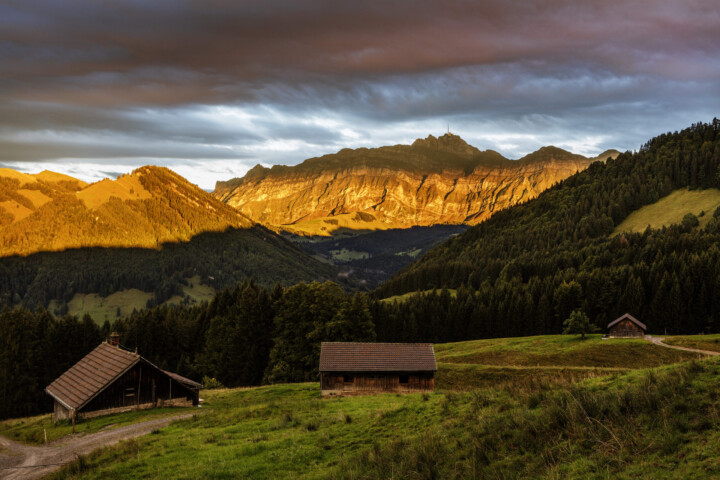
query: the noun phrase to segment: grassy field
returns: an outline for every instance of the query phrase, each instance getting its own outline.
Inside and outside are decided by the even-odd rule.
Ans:
[[[59,472],[54,478],[330,478],[334,479],[441,478],[651,478],[655,479],[716,478],[720,473],[720,415],[717,359],[594,378],[566,388],[548,388],[518,381],[513,389],[489,388],[460,393],[447,391],[427,394],[321,398],[317,384],[299,384],[204,392],[210,412],[192,419],[180,421],[147,436],[90,454]]]
[[[663,342],[667,344],[709,351],[720,352],[720,334],[713,334],[711,335],[681,336],[669,336],[664,338]]]
[[[699,217],[700,226],[704,227],[712,216],[713,212],[720,206],[720,190],[715,189],[697,190],[680,189],[673,192],[655,203],[643,207],[632,213],[615,229],[614,234],[625,232],[644,232],[649,224],[652,228],[659,228],[673,224],[679,224],[686,213],[693,213]],[[704,216],[699,215],[704,211]]]
[[[640,340],[601,340],[597,334],[584,341],[575,336],[549,336],[483,340],[435,345],[439,364],[435,394],[385,395],[320,398],[318,383],[204,391],[203,415],[176,422],[143,437],[100,450],[67,466],[53,477],[58,479],[157,478],[337,478],[356,479],[413,478],[711,478],[720,476],[720,358],[696,361],[693,354],[668,349]],[[36,441],[47,421],[40,418],[0,422],[0,434],[27,441]],[[148,411],[91,420],[78,426],[80,431],[96,431],[110,424],[118,425],[145,419]],[[62,436],[62,429],[48,435]]]
[[[353,260],[370,258],[370,254],[366,252],[362,252],[358,251],[350,250],[344,248],[339,250],[330,250],[329,254],[330,253],[333,259],[338,261],[345,262]]]
[[[660,347],[641,339],[618,339],[602,340],[600,334],[592,334],[582,341],[579,336],[563,335],[554,335],[480,340],[436,345],[435,349],[438,363],[443,363],[525,367],[530,366],[570,367],[623,368],[630,369],[652,367],[698,358],[696,354]]]
[[[113,321],[117,319],[119,310],[121,316],[127,316],[135,309],[139,310],[145,308],[147,303],[153,296],[153,294],[136,289],[129,289],[116,292],[106,297],[103,297],[97,294],[75,294],[72,299],[68,302],[68,314],[81,317],[86,313],[90,315],[97,324],[102,325],[105,320]],[[52,312],[58,307],[57,302],[53,300],[48,307],[48,310]]]
[[[10,439],[24,443],[38,445],[44,443],[46,434],[48,443],[72,433],[72,424],[68,421],[52,423],[51,413],[38,416],[0,421],[0,434]],[[167,408],[142,410],[98,417],[86,420],[78,420],[75,432],[84,434],[93,433],[108,428],[114,428],[138,422],[175,415],[193,411],[193,408]]]
[[[116,292],[106,297],[95,294],[76,294],[68,303],[68,314],[81,317],[86,313],[90,315],[97,324],[102,325],[105,320],[114,321],[119,317],[128,316],[135,310],[140,310],[146,308],[147,302],[154,297],[154,294],[136,289],[129,289]],[[182,287],[184,296],[189,298],[191,303],[198,303],[211,300],[216,292],[212,287],[201,284],[199,275],[187,279],[188,285]],[[167,301],[168,304],[177,304],[183,301],[184,297],[174,296]],[[54,312],[59,306],[54,299],[48,306],[48,310]]]

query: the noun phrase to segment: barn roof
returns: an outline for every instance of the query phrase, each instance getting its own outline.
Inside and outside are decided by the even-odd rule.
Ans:
[[[138,354],[117,346],[103,342],[68,370],[46,387],[45,391],[68,409],[79,410],[135,365],[140,362],[167,375],[174,380],[187,388],[194,389],[203,388],[200,384],[174,373],[163,371]]]
[[[70,409],[79,409],[87,403],[116,379],[140,361],[142,357],[136,353],[131,352],[119,347],[103,342],[68,370],[50,384],[45,390],[50,395]]]
[[[194,381],[175,373],[169,371],[163,370],[163,372],[178,382],[183,384],[193,389],[199,389],[204,388],[202,384]]]
[[[319,371],[324,372],[375,372],[380,371],[411,372],[420,371],[424,372],[437,371],[437,367],[433,345],[428,343],[362,343],[340,342],[322,342],[321,347]]]
[[[625,319],[628,319],[644,330],[648,330],[647,329],[646,325],[628,313],[627,313],[613,321],[608,324],[607,328],[611,328],[612,327],[621,321]]]

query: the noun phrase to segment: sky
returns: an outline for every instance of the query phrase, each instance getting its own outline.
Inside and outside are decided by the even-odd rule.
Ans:
[[[548,144],[590,156],[608,149],[635,150],[652,136],[720,116],[720,8],[715,0],[517,0],[463,1],[173,0],[7,0],[0,4],[0,166],[31,173],[49,169],[90,181],[120,175],[145,164],[166,165],[205,189],[213,189],[215,182],[241,176],[254,165],[290,164],[341,149],[412,143],[414,139],[451,131],[482,150],[493,149],[510,158],[518,158]]]

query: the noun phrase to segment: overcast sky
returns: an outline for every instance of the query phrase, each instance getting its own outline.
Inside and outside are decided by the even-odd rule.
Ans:
[[[144,164],[166,165],[206,189],[212,188],[215,181],[241,176],[255,164],[292,164],[346,147],[369,147],[412,142],[415,138],[452,131],[480,149],[494,149],[513,159],[550,144],[591,156],[610,148],[632,151],[654,135],[720,116],[720,10],[716,0],[636,1],[612,0],[381,1],[69,0],[10,0],[0,4],[0,165],[32,173],[47,168],[91,181],[124,173]]]

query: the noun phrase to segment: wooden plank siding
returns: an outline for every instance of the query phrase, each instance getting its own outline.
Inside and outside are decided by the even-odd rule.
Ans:
[[[644,333],[643,329],[628,319],[624,319],[611,327],[609,333],[611,337],[622,338],[628,338],[643,337]]]
[[[170,400],[176,398],[185,398],[197,405],[197,394],[159,370],[140,362],[110,385],[81,409],[86,412],[132,406],[151,403],[156,405],[159,400]]]
[[[425,392],[431,392],[434,388],[434,372],[349,372],[343,373],[333,372],[331,373],[321,373],[321,390],[323,395],[342,394],[360,394],[386,392],[402,393]]]

